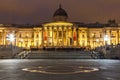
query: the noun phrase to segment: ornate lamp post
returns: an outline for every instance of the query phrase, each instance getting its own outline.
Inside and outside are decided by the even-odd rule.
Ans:
[[[15,35],[12,33],[11,33],[7,35],[7,40],[10,41],[11,45],[15,40]]]
[[[10,43],[12,51],[12,54],[14,54],[13,43],[15,40],[15,34],[13,33],[11,33],[7,35],[6,40],[8,40]]]
[[[105,44],[106,46],[109,39],[108,35],[105,35],[104,38]]]
[[[106,35],[104,36],[105,46],[105,54],[108,52],[106,50],[109,38],[108,35]]]

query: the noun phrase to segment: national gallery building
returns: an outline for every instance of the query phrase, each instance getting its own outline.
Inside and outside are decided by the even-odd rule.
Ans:
[[[67,21],[68,17],[68,15],[66,11],[60,6],[59,7],[55,12],[53,15],[53,19],[54,19],[52,22],[44,23],[40,25],[31,25],[33,26],[27,25],[29,26],[23,25],[23,26],[12,24],[10,25],[0,24],[0,45],[9,45],[11,44],[20,47],[26,48],[28,49],[32,47],[42,48],[43,47],[68,47],[79,48],[83,47],[93,49],[96,47],[107,45],[116,45],[120,43],[120,25],[115,22],[117,21],[113,20],[109,20],[108,23],[104,24],[101,24],[97,22],[96,23],[86,24],[78,22],[69,22]]]

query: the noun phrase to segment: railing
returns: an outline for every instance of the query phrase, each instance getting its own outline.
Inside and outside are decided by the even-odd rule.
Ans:
[[[19,59],[23,59],[27,57],[30,52],[31,51],[24,51],[20,52],[18,55],[17,54],[15,58]]]

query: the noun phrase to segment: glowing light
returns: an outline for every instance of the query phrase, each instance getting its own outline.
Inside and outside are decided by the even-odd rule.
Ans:
[[[92,33],[92,37],[96,36],[94,35],[96,34]]]
[[[96,42],[99,42],[99,39],[96,39]]]
[[[109,39],[108,35],[105,35],[104,37],[104,41],[108,41]]]
[[[21,42],[23,42],[23,39],[20,39]]]
[[[10,40],[8,41],[13,42],[15,39],[15,35],[12,33],[7,35],[7,40]]]
[[[61,26],[65,25],[63,26],[73,26],[73,24],[72,23],[59,21],[60,22],[53,22],[44,24],[44,26],[57,26],[57,25]]]

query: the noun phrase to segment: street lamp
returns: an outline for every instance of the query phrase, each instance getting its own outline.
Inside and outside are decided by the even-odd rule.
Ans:
[[[11,33],[7,35],[7,40],[10,41],[11,45],[15,40],[15,35],[12,33]]]
[[[107,53],[106,48],[107,50],[107,43],[109,39],[108,35],[106,35],[104,36],[105,46],[105,55]]]
[[[11,33],[7,35],[6,39],[9,41],[10,41],[11,48],[12,50],[12,54],[14,54],[13,46],[12,45],[15,40],[15,34],[13,33]]]
[[[105,34],[104,39],[105,43],[107,44],[108,39],[109,39],[107,34],[106,36]]]

